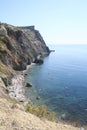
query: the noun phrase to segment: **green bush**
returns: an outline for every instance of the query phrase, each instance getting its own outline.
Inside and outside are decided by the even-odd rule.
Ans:
[[[0,43],[0,52],[6,51],[5,50],[4,48],[6,47],[4,45]]]
[[[56,122],[57,121],[56,114],[53,112],[48,112],[46,106],[44,105],[39,106],[35,105],[34,106],[31,102],[31,104],[27,104],[25,107],[26,111],[31,113],[41,118],[42,118],[42,117],[47,119],[51,121],[55,121]]]
[[[3,41],[4,43],[8,43],[9,41],[7,37],[5,36],[0,36],[0,41]]]

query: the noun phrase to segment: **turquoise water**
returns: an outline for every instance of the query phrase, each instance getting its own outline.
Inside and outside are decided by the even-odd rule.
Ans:
[[[80,123],[87,124],[87,46],[85,45],[57,45],[53,46],[53,45],[49,48],[55,50],[55,52],[52,52],[49,56],[44,59],[44,64],[40,65],[33,65],[28,71],[28,75],[26,78],[26,82],[31,82],[33,86],[32,88],[26,88],[26,94],[34,103],[39,104],[43,104],[47,105],[49,110],[54,111],[55,111],[57,115],[59,118],[64,117],[64,118],[67,122],[67,120],[73,121],[78,120],[82,122]],[[39,96],[41,97],[40,100],[37,100],[36,97]]]

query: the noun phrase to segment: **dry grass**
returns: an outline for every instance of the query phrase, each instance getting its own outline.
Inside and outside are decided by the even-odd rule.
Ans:
[[[9,68],[5,65],[0,62],[0,73],[6,75],[11,75],[11,72]]]
[[[5,51],[6,45],[2,43],[4,42],[0,41],[0,52],[1,52]]]
[[[0,50],[1,52],[4,51],[8,54],[17,65],[19,65],[17,56],[13,54],[12,53],[7,47],[7,44],[11,41],[9,41],[8,37],[4,36],[0,36]]]
[[[9,42],[8,38],[5,36],[0,36],[0,41],[3,41],[5,43]]]

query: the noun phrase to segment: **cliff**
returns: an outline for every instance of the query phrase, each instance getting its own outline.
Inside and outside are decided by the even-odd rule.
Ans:
[[[17,27],[10,25],[1,23],[0,26],[0,77],[4,79],[6,85],[7,85],[7,78],[8,80],[10,79],[5,77],[12,77],[14,70],[18,70],[17,71],[21,70],[25,70],[27,65],[31,64],[31,63],[36,61],[36,59],[40,56],[42,58],[50,53],[49,49],[46,45],[39,31],[35,30],[35,27],[33,26]],[[10,83],[10,81],[8,81],[9,85]]]

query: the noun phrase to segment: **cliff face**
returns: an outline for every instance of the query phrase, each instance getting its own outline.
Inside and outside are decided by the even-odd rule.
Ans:
[[[11,25],[5,24],[0,24],[0,77],[3,77],[4,73],[6,77],[6,74],[12,75],[12,70],[22,70],[26,69],[26,66],[30,64],[36,60],[38,56],[44,57],[45,56],[49,54],[49,52],[50,52],[43,39],[39,32],[40,31],[35,30],[34,26],[26,27],[16,27]],[[5,72],[3,71],[6,70]]]

